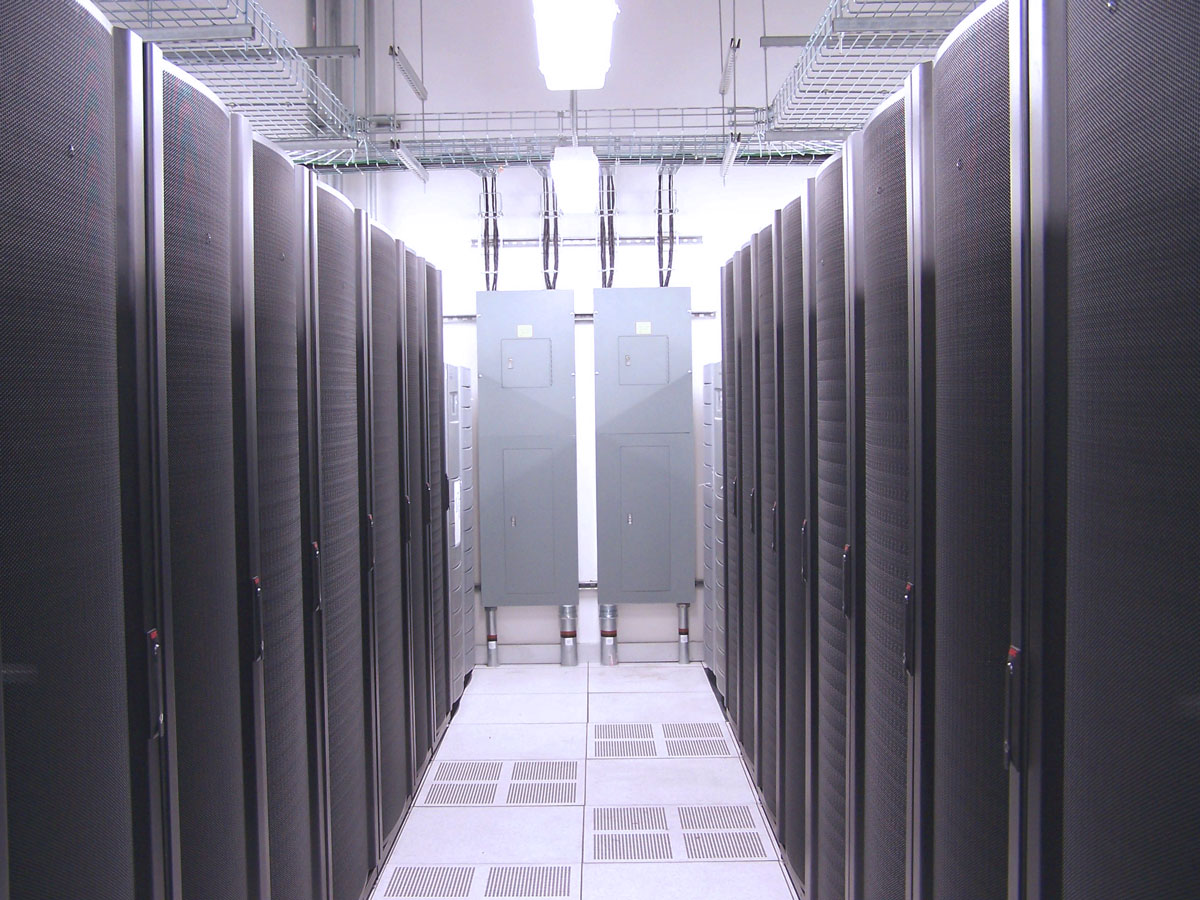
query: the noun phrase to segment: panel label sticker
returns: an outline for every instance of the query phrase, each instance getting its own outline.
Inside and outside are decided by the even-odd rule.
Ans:
[[[532,324],[519,324],[517,327],[517,338],[532,338],[534,334]]]
[[[461,490],[461,481],[457,478],[453,483],[454,532],[454,546],[457,547],[461,544],[462,536],[462,513]]]
[[[635,331],[637,335],[648,335],[652,333],[652,323],[649,321],[638,321],[636,324]]]

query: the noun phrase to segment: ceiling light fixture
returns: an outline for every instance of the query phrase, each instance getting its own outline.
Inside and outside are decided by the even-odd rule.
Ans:
[[[610,65],[613,25],[619,10],[614,0],[533,0],[540,70],[549,90],[586,90],[602,88]]]
[[[567,213],[590,213],[595,211],[597,200],[596,188],[599,176],[599,162],[593,148],[584,146],[561,146],[556,148],[550,166],[551,175],[557,195],[560,208]]]

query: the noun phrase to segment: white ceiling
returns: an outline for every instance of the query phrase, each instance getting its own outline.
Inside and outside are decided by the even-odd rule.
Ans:
[[[734,31],[743,40],[737,70],[737,103],[763,107],[774,94],[800,53],[798,48],[769,49],[767,74],[764,82],[764,57],[758,41],[765,17],[768,34],[807,34],[815,26],[828,0],[617,0],[621,9],[614,31],[612,66],[604,90],[580,93],[581,108],[648,108],[722,105],[718,89],[723,49],[722,21],[726,45]],[[547,91],[538,70],[531,0],[429,0],[424,3],[424,78],[429,94],[426,112],[566,109],[569,101],[566,93]],[[374,104],[365,102],[363,69],[359,68],[355,92],[360,113],[393,112],[392,64],[385,51],[394,38],[417,67],[422,65],[420,0],[374,0],[376,20],[377,84]],[[304,45],[304,0],[262,0],[269,13],[296,44]],[[346,40],[357,22],[360,45],[369,0],[321,0],[341,3]],[[397,82],[395,112],[417,113],[421,106],[403,81]]]

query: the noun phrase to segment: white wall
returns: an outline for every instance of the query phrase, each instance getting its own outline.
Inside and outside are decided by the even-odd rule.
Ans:
[[[677,246],[671,286],[691,288],[693,311],[719,311],[720,267],[757,231],[771,223],[774,211],[799,195],[804,180],[816,170],[809,166],[735,166],[724,185],[716,167],[687,167],[677,172],[677,235],[702,237],[702,244]],[[482,250],[470,245],[480,232],[479,206],[480,178],[468,171],[433,170],[427,186],[405,172],[344,176],[341,187],[358,203],[374,205],[383,224],[443,271],[444,313],[448,316],[475,313],[476,292],[483,288]],[[577,415],[579,510],[580,581],[597,579],[594,379],[577,377]],[[541,179],[531,168],[506,168],[498,177],[502,206],[501,237],[538,237],[541,233]],[[652,166],[626,166],[617,170],[617,235],[645,236],[654,235],[656,168]],[[719,320],[696,318],[693,322],[693,388],[697,478],[697,578],[703,573],[703,548],[699,497],[702,463],[702,365],[721,358]],[[576,311],[592,312],[592,291],[600,286],[598,247],[563,247],[557,288],[574,290]],[[502,643],[556,644],[555,610],[501,611]],[[621,642],[670,641],[675,631],[675,610],[668,606],[621,610]],[[501,249],[498,289],[543,289],[540,247]],[[614,283],[615,287],[657,286],[656,247],[617,247]],[[445,327],[446,361],[476,367],[474,322],[448,322]],[[592,324],[576,324],[576,372],[594,372]],[[563,216],[563,236],[594,236],[599,225],[596,215]],[[702,635],[699,607],[693,606],[692,634]],[[581,631],[587,628],[581,608]]]

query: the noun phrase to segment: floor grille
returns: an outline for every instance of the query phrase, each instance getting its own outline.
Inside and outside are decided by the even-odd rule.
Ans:
[[[684,837],[688,860],[760,860],[768,858],[764,848],[761,836],[755,832],[685,832]]]
[[[679,816],[683,830],[749,830],[756,826],[749,806],[687,806],[679,808]]]
[[[593,811],[593,827],[595,831],[668,831],[665,807],[595,807]]]
[[[436,768],[433,778],[421,789],[417,806],[550,806],[575,805],[583,801],[582,768],[578,760],[560,761],[526,761],[450,762],[442,763]]]
[[[729,757],[737,755],[724,723],[704,722],[700,723],[659,723],[593,724],[588,756],[595,759],[641,758]]]
[[[636,832],[628,833],[615,832],[593,834],[594,856],[595,861],[648,861],[672,859],[672,849],[669,834],[653,832]]]
[[[474,872],[474,867],[422,866],[405,866],[395,869],[387,884],[384,897],[391,898],[469,898]]]
[[[571,866],[494,866],[489,869],[484,898],[557,898],[571,896]]]

